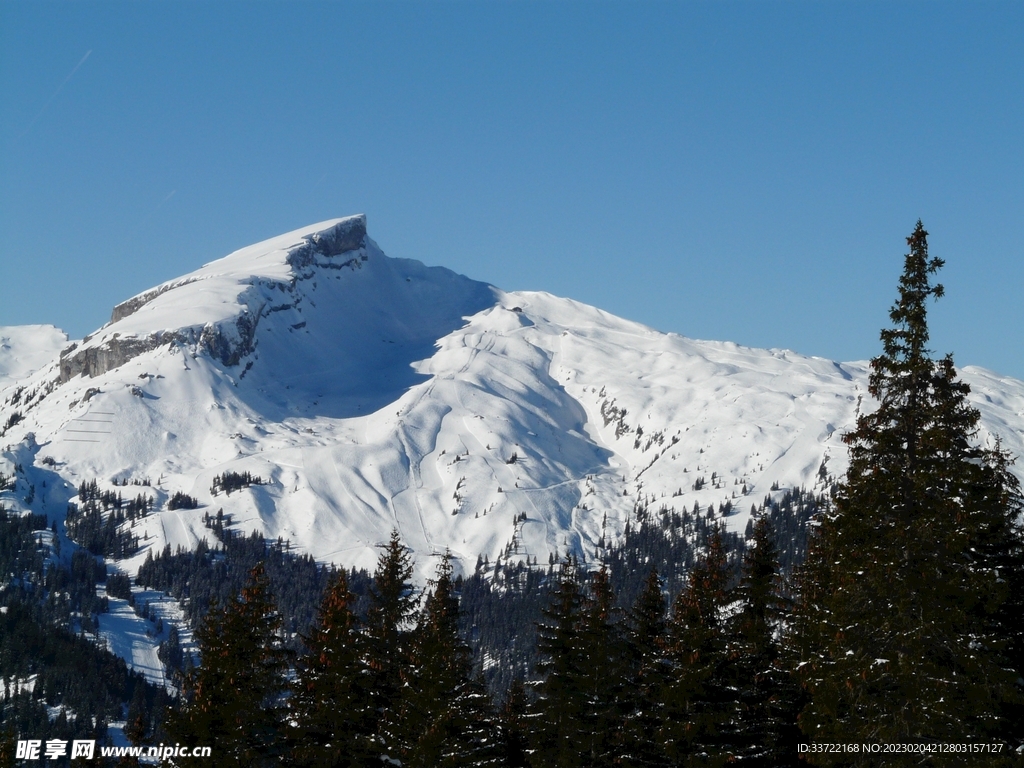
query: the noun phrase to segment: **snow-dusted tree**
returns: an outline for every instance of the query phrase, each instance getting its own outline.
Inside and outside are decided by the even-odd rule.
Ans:
[[[666,655],[670,668],[663,695],[664,714],[660,724],[659,740],[672,765],[723,765],[732,757],[724,747],[725,735],[735,720],[735,702],[726,677],[728,655],[725,608],[727,603],[728,563],[720,526],[710,532],[706,550],[698,559],[691,570],[686,587],[676,598],[669,622]]]
[[[544,619],[538,628],[538,647],[541,657],[539,668],[541,679],[535,688],[536,698],[531,705],[528,718],[532,749],[531,764],[534,768],[568,768],[585,765],[581,749],[575,740],[586,705],[581,679],[595,672],[587,666],[581,639],[581,629],[585,598],[579,581],[576,563],[568,556],[560,565],[550,605],[543,612]]]
[[[497,724],[484,686],[471,678],[473,655],[458,633],[459,607],[450,556],[446,553],[438,565],[436,577],[427,596],[412,640],[411,661],[400,711],[399,728],[404,737],[402,764],[418,768],[494,765],[499,756]]]
[[[667,757],[657,738],[664,716],[664,697],[667,680],[667,661],[665,656],[667,640],[666,603],[660,578],[656,570],[651,570],[637,599],[627,618],[625,630],[625,662],[629,683],[624,692],[625,711],[619,753],[624,763],[639,768],[659,768],[669,765]]]
[[[201,666],[186,677],[180,710],[172,713],[167,724],[168,732],[175,742],[192,745],[209,745],[215,749],[218,765],[255,767],[278,765],[288,751],[284,701],[287,684],[288,653],[282,645],[281,620],[270,592],[269,581],[261,562],[252,570],[249,580],[240,593],[221,608],[213,607],[196,633],[201,655]],[[204,760],[175,758],[175,765],[201,764]]]
[[[734,692],[735,718],[728,726],[725,734],[728,751],[745,765],[776,768],[797,763],[796,743],[802,740],[795,725],[800,696],[797,684],[786,663],[779,639],[787,606],[783,596],[774,530],[767,515],[762,515],[753,523],[751,542],[744,559],[741,582],[732,595],[737,612],[729,620],[727,678],[730,689]]]
[[[824,516],[801,580],[802,593],[794,637],[800,657],[800,677],[812,697],[800,718],[805,735],[817,741],[946,742],[954,732],[960,741],[1021,741],[1021,630],[1024,551],[1019,523],[1022,507],[1018,483],[1008,470],[1009,458],[997,448],[977,447],[978,412],[967,403],[968,386],[957,379],[951,357],[933,361],[928,350],[927,299],[944,293],[930,278],[944,263],[928,256],[927,235],[920,221],[910,238],[898,299],[889,313],[893,326],[882,331],[883,353],[873,360],[868,389],[879,405],[859,417],[856,430],[847,436],[852,462],[830,513]],[[962,764],[961,755],[932,755],[933,765]],[[820,764],[842,764],[849,757],[811,756]],[[996,764],[998,756],[989,755],[985,764]]]
[[[339,570],[329,585],[322,601],[316,625],[304,639],[307,651],[299,661],[291,699],[292,715],[296,728],[294,763],[303,766],[330,768],[345,768],[364,765],[369,755],[369,740],[374,731],[376,719],[367,685],[369,678],[363,657],[363,641],[353,609],[354,597],[349,591],[345,570]]]
[[[377,755],[395,759],[405,746],[403,742],[404,733],[400,716],[402,704],[403,688],[411,670],[410,639],[419,597],[412,584],[413,567],[409,551],[401,541],[397,530],[393,530],[389,542],[382,550],[375,570],[363,635],[363,660],[369,671],[368,680],[372,707],[378,720],[372,746]]]

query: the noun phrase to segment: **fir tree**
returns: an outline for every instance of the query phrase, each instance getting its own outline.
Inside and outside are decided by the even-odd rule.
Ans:
[[[667,664],[665,655],[667,638],[666,604],[658,571],[652,569],[644,583],[644,587],[628,616],[626,635],[625,661],[631,682],[625,693],[626,715],[624,719],[621,753],[623,763],[640,768],[668,766],[667,758],[656,738],[663,721],[663,696],[665,692]]]
[[[585,703],[581,719],[577,724],[576,744],[582,755],[584,765],[595,767],[613,765],[621,745],[625,710],[623,696],[625,686],[624,675],[625,647],[619,624],[614,621],[613,613],[614,597],[607,569],[603,567],[590,575],[589,594],[585,603],[579,639],[583,667],[586,671],[579,681]]]
[[[800,675],[812,698],[800,717],[806,736],[819,741],[944,742],[954,732],[965,742],[998,739],[1020,743],[1022,722],[1007,719],[1020,709],[1020,657],[1013,658],[1020,631],[1020,583],[1012,580],[1024,566],[1018,521],[1022,508],[1018,484],[1007,469],[1009,459],[998,450],[975,447],[979,414],[967,403],[968,386],[957,379],[951,357],[935,362],[928,351],[927,299],[944,294],[930,279],[944,263],[928,256],[927,233],[918,221],[899,283],[899,297],[889,313],[894,327],[882,330],[883,353],[872,361],[869,388],[879,407],[859,417],[856,430],[847,436],[852,464],[835,497],[834,509],[824,516],[801,579],[802,596],[794,635],[801,658]],[[959,756],[935,755],[933,765],[960,764]],[[844,757],[817,756],[819,764],[842,764]]]
[[[526,689],[521,679],[515,679],[510,686],[503,704],[499,712],[501,760],[507,768],[526,768],[530,765],[528,757],[530,750],[529,746],[528,701]]]
[[[222,608],[213,608],[197,632],[202,665],[185,679],[182,708],[169,717],[168,730],[174,741],[184,744],[213,746],[220,764],[252,767],[278,765],[287,751],[283,699],[286,689],[287,654],[281,643],[280,618],[269,590],[269,581],[261,563],[252,570],[246,587]],[[202,763],[202,759],[178,760],[182,765]]]
[[[404,732],[400,717],[404,684],[411,672],[409,637],[419,599],[411,583],[413,570],[410,554],[401,541],[397,530],[393,530],[389,541],[380,554],[374,575],[364,633],[364,662],[369,671],[368,678],[372,707],[378,719],[378,728],[373,740],[375,754],[395,760],[404,747]]]
[[[400,721],[407,745],[402,763],[417,768],[490,764],[497,759],[497,729],[484,686],[471,679],[472,658],[470,650],[458,634],[459,608],[450,556],[446,553],[439,564],[433,586],[425,601],[413,638],[412,661],[402,707]]]
[[[353,609],[354,597],[349,590],[345,570],[338,570],[329,586],[322,601],[316,625],[304,640],[307,651],[299,662],[291,703],[297,729],[295,762],[300,765],[330,768],[345,768],[363,765],[368,755],[366,750],[376,722],[375,714],[370,708],[370,694],[366,686],[367,676],[362,657],[362,638]]]
[[[778,639],[786,606],[781,593],[781,583],[774,529],[767,515],[763,515],[753,524],[751,544],[744,559],[742,578],[734,596],[740,607],[730,621],[729,659],[727,675],[731,689],[735,692],[736,718],[727,735],[730,752],[747,765],[769,767],[796,764],[796,743],[802,740],[795,728],[796,715],[800,704],[799,689],[787,668]]]
[[[578,579],[576,563],[567,556],[559,568],[550,604],[543,612],[544,619],[538,628],[538,650],[542,658],[537,668],[541,678],[535,689],[536,697],[530,708],[528,718],[532,739],[532,768],[570,768],[587,765],[576,739],[586,706],[581,680],[593,671],[587,666],[580,637],[584,602],[584,596]]]
[[[11,728],[5,728],[0,734],[0,768],[15,768],[16,764],[16,747],[17,735]]]
[[[724,746],[724,735],[735,716],[734,705],[727,687],[726,669],[727,653],[725,610],[727,599],[728,565],[720,527],[716,526],[710,532],[706,551],[694,564],[685,588],[676,599],[669,625],[669,636],[666,656],[672,667],[664,691],[664,717],[661,724],[660,742],[674,766],[721,766],[731,757]]]

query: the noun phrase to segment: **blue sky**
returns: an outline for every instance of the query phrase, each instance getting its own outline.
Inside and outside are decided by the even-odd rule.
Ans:
[[[931,310],[934,351],[1024,379],[1024,55],[1023,3],[598,2],[360,3],[330,2],[0,2],[0,325],[53,322],[77,338],[104,323],[114,303],[250,243],[322,219],[364,211],[371,234],[388,254],[442,265],[503,288],[547,290],[668,331],[847,360],[876,355],[910,232],[919,216],[931,233],[931,254],[945,258],[946,297]]]

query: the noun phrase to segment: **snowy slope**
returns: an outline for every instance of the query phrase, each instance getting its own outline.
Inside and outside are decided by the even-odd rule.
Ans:
[[[145,546],[122,567],[133,573],[151,548],[191,546],[209,534],[202,517],[222,509],[239,529],[283,537],[322,560],[372,568],[380,544],[396,526],[415,554],[421,579],[432,573],[436,556],[450,548],[463,569],[472,570],[478,556],[546,559],[569,549],[588,559],[622,530],[640,499],[680,509],[731,503],[730,528],[743,530],[751,507],[777,486],[815,486],[821,469],[838,476],[847,462],[841,435],[866,403],[866,363],[838,363],[779,350],[759,350],[661,333],[576,302],[537,292],[507,293],[443,269],[386,257],[365,233],[365,218],[353,216],[316,225],[246,248],[118,305],[110,323],[41,369],[0,393],[2,424],[17,410],[23,419],[7,431],[0,473],[26,468],[17,488],[2,495],[7,506],[46,508],[58,518],[80,481],[150,480],[157,511],[134,525]],[[1024,383],[979,369],[963,370],[984,420],[983,441],[998,433],[1012,453],[1024,454]],[[267,482],[228,495],[211,492],[214,477],[227,471],[250,472]],[[166,501],[178,490],[200,499],[198,510],[166,510]]]
[[[27,377],[52,361],[68,343],[68,337],[64,332],[50,325],[0,326],[0,392]]]

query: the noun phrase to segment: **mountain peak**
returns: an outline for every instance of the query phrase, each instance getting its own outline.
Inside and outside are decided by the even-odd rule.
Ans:
[[[179,343],[199,346],[231,367],[252,351],[256,327],[270,291],[294,287],[297,281],[310,278],[318,267],[337,270],[367,259],[366,216],[361,214],[315,224],[248,246],[180,278],[163,283],[115,306],[109,323],[61,355],[60,382],[82,374],[93,378],[161,345]]]
[[[598,558],[640,514],[712,516],[741,536],[752,508],[770,495],[803,486],[823,493],[848,462],[842,434],[869,403],[866,363],[837,364],[824,359],[665,334],[580,303],[541,292],[505,292],[442,268],[386,256],[366,233],[365,216],[318,223],[244,248],[122,303],[108,324],[2,395],[0,425],[8,425],[0,472],[25,467],[17,492],[3,491],[5,506],[36,512],[66,509],[80,483],[95,481],[111,493],[136,480],[152,500],[153,513],[125,525],[144,544],[119,566],[132,573],[152,547],[190,548],[213,535],[203,519],[222,510],[236,530],[285,539],[322,561],[373,568],[381,544],[395,528],[417,555],[421,579],[429,576],[439,554],[449,550],[460,570],[471,569],[479,556],[540,563],[569,551],[588,561]],[[963,373],[983,418],[980,440],[998,432],[1009,451],[1024,449],[1024,384],[969,369]],[[232,474],[261,480],[229,495],[219,489],[217,478]],[[196,500],[195,510],[168,507],[176,492]]]

